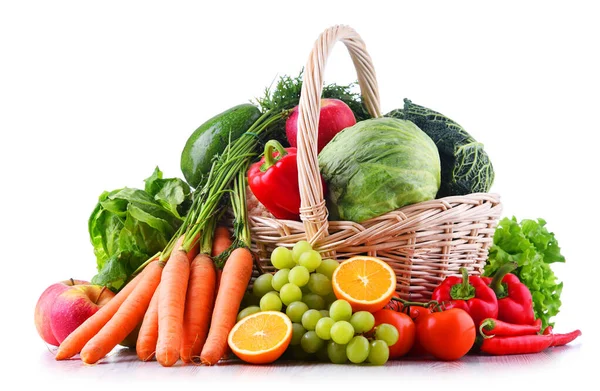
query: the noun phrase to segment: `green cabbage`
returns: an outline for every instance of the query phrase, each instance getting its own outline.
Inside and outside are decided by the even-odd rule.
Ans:
[[[337,134],[323,149],[319,155],[319,166],[328,190],[326,197],[330,218],[334,220],[347,220],[359,222],[390,212],[403,206],[434,199],[440,185],[440,160],[438,151],[432,140],[412,122],[393,118],[380,118],[361,121]]]

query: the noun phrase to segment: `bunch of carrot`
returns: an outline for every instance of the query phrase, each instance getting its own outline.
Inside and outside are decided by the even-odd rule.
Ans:
[[[95,363],[104,357],[141,323],[135,350],[140,360],[147,361],[155,358],[162,366],[172,366],[181,359],[184,363],[199,362],[205,365],[213,365],[223,357],[227,350],[227,337],[236,320],[238,310],[252,273],[253,257],[246,247],[238,247],[229,253],[219,279],[213,258],[230,248],[232,241],[228,228],[216,227],[211,252],[200,251],[197,239],[188,250],[183,245],[185,236],[179,237],[167,260],[152,259],[140,273],[119,291],[115,297],[81,325],[60,344],[56,356],[57,360],[69,359],[79,353],[83,362],[90,364]]]
[[[69,359],[79,353],[85,363],[95,363],[107,354],[141,323],[136,348],[138,357],[145,361],[155,358],[163,366],[172,366],[180,359],[185,362],[198,361],[205,365],[212,365],[218,362],[227,351],[227,338],[236,321],[238,309],[251,278],[253,267],[253,256],[249,249],[251,242],[247,216],[245,193],[248,166],[261,154],[261,139],[268,139],[270,133],[283,118],[283,110],[275,107],[266,112],[240,137],[228,144],[223,152],[213,161],[210,172],[203,184],[194,190],[193,202],[183,224],[159,258],[148,260],[141,272],[121,289],[113,299],[83,323],[60,344],[56,356],[57,360]],[[232,238],[227,229],[214,227],[224,211],[227,197],[231,201],[234,217]],[[218,263],[225,259],[222,271],[216,268],[216,256],[225,250]]]

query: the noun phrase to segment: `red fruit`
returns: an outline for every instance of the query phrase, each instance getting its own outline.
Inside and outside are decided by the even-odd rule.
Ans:
[[[418,340],[425,350],[436,358],[442,360],[450,361],[459,359],[470,351],[475,342],[476,336],[475,326],[472,318],[466,311],[458,308],[453,308],[440,312],[434,312],[427,315],[417,323],[417,330]]]
[[[373,313],[375,320],[375,326],[385,323],[390,324],[398,330],[399,334],[398,341],[393,345],[389,347],[389,360],[397,359],[407,354],[413,346],[415,341],[416,329],[415,323],[413,321],[407,314],[388,309],[383,309]]]
[[[319,153],[325,145],[339,132],[346,128],[356,124],[356,120],[352,111],[348,105],[342,101],[337,99],[330,99],[326,98],[321,100],[321,107],[319,119],[318,136],[317,149]],[[297,147],[297,133],[298,111],[298,106],[296,106],[286,121],[286,136],[289,144],[293,147]]]

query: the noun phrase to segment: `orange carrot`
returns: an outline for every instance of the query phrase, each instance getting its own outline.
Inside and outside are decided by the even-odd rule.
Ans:
[[[179,356],[183,332],[183,322],[186,294],[189,279],[190,267],[190,261],[188,258],[188,253],[176,245],[165,265],[160,293],[158,299],[158,337],[156,349],[156,358],[159,363],[164,366],[172,366],[179,360]],[[184,238],[180,238],[179,243]]]
[[[203,347],[207,336],[214,303],[216,276],[215,271],[215,267],[211,258],[205,254],[199,254],[193,260],[190,267],[190,276],[185,304],[182,345],[180,350],[180,354],[182,361],[187,363],[191,362],[194,358],[199,356]]]
[[[211,256],[215,257],[221,254],[231,246],[232,242],[231,235],[229,231],[226,227],[222,226],[218,226],[215,230],[214,238],[213,239]]]
[[[101,330],[104,325],[111,319],[126,299],[138,285],[147,268],[146,266],[143,271],[127,284],[105,305],[100,308],[97,312],[87,319],[76,329],[63,340],[58,349],[55,359],[60,360],[68,359],[78,354],[88,341]]]
[[[232,242],[231,234],[227,228],[223,226],[218,226],[215,231],[212,247],[211,255],[214,257],[221,255],[225,251],[231,246]],[[219,288],[222,271],[221,267],[216,269],[217,275],[215,287],[215,296]]]
[[[251,278],[253,267],[253,258],[251,252],[245,248],[237,248],[229,256],[224,266],[220,284],[215,303],[208,336],[200,356],[201,363],[205,365],[212,365],[218,362],[224,355],[228,347],[227,342],[228,335],[235,324],[239,308],[248,284]]]
[[[163,269],[161,262],[152,262],[146,266],[143,278],[119,308],[112,318],[104,325],[101,330],[88,341],[82,349],[80,355],[83,362],[89,364],[95,363],[106,355],[120,342],[131,333],[142,320],[154,293],[161,280],[161,276]]]
[[[158,335],[158,297],[160,289],[160,283],[153,295],[148,308],[144,316],[138,335],[136,346],[136,352],[139,359],[143,361],[148,361],[152,359],[155,354]]]

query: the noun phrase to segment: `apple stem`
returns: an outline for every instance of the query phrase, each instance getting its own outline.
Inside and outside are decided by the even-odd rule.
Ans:
[[[95,304],[97,304],[100,299],[100,298],[105,290],[107,289],[106,286],[103,286],[101,290],[94,303]]]
[[[73,278],[70,278],[71,284],[71,285],[75,285],[75,282]]]

